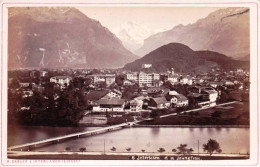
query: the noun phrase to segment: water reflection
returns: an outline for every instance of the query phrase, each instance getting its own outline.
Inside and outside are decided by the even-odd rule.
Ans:
[[[237,153],[245,153],[249,152],[249,128],[226,128],[222,130],[224,128],[162,128],[128,128],[94,136],[70,140],[36,149],[38,151],[63,151],[67,147],[71,148],[72,151],[77,151],[84,146],[89,151],[104,151],[104,141],[106,151],[111,151],[112,146],[116,148],[116,152],[125,152],[127,147],[131,147],[131,152],[139,152],[143,149],[147,152],[157,152],[158,148],[163,148],[169,153],[173,148],[177,148],[181,144],[187,144],[190,149],[197,150],[199,141],[200,152],[203,152],[202,147],[210,138],[214,139],[218,141],[224,153],[230,152]],[[8,144],[13,145],[36,141],[42,138],[48,138],[64,134],[75,131],[73,129],[61,128],[40,128],[36,129],[22,128],[18,128],[12,132],[8,132]],[[33,139],[31,133],[35,133]]]
[[[153,128],[151,129],[152,133],[153,136],[158,136],[159,132],[160,132],[160,128]]]

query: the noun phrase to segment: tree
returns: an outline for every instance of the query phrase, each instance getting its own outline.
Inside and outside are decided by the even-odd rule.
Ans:
[[[116,151],[116,149],[117,148],[113,147],[109,150],[114,151]]]
[[[210,154],[210,156],[215,152],[219,153],[223,152],[222,151],[219,144],[216,140],[213,139],[209,139],[207,143],[205,144],[203,144],[203,148],[204,152],[206,152]]]
[[[131,150],[130,146],[129,148],[126,148],[126,151],[130,152]]]
[[[177,153],[180,154],[186,154],[187,152],[187,147],[186,149],[187,145],[188,144],[180,144],[179,148],[178,146],[177,148],[179,152]]]
[[[71,151],[71,148],[70,147],[66,147],[65,150],[66,151]]]
[[[81,152],[85,152],[87,150],[85,149],[87,148],[83,147],[79,149]]]
[[[161,148],[157,151],[161,153],[166,151],[165,150],[164,148],[163,148]]]
[[[187,154],[191,154],[194,150],[191,148],[189,149],[187,149]]]
[[[176,149],[172,149],[172,152],[175,153],[178,151]]]
[[[143,149],[140,151],[145,152],[145,150]]]

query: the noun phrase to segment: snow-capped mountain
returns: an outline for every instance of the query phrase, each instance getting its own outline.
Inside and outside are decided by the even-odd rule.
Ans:
[[[176,26],[170,30],[158,33],[151,36],[144,40],[144,45],[134,53],[140,56],[143,56],[156,49],[164,45],[169,43],[176,42],[184,44],[188,46],[194,50],[209,50],[221,53],[233,58],[242,60],[243,59],[248,59],[250,54],[250,42],[249,19],[249,8],[237,8],[223,8],[211,13],[207,17],[200,19],[195,23],[187,25],[180,25]]]
[[[132,52],[140,48],[143,44],[145,39],[150,36],[154,34],[156,32],[143,25],[137,23],[132,21],[127,21],[129,22],[124,23],[121,27],[117,28],[114,32],[117,36],[122,42],[124,46]]]

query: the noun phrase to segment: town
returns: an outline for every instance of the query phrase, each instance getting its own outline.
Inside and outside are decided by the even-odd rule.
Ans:
[[[104,125],[104,126],[117,124],[129,121],[154,119],[162,115],[174,113],[186,115],[185,111],[196,109],[201,109],[214,107],[220,104],[235,101],[241,101],[248,102],[249,98],[249,72],[239,68],[235,71],[224,71],[218,68],[213,68],[210,72],[198,73],[184,73],[176,72],[173,67],[164,73],[160,73],[150,70],[151,64],[142,64],[142,71],[127,71],[120,69],[50,69],[46,70],[42,69],[13,70],[8,72],[8,122],[29,125],[66,126],[76,126],[80,125],[89,126]],[[222,112],[216,111],[211,115],[218,117]],[[189,115],[200,115],[200,112],[190,112]],[[250,124],[248,120],[245,124]],[[199,122],[196,124],[203,124]]]

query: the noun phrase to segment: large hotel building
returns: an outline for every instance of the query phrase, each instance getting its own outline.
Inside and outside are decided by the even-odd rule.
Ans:
[[[128,73],[127,75],[127,79],[130,80],[134,81],[139,84],[140,87],[144,87],[145,85],[149,87],[151,87],[155,86],[156,82],[160,80],[160,75],[156,73],[147,73],[142,72],[138,73]]]

